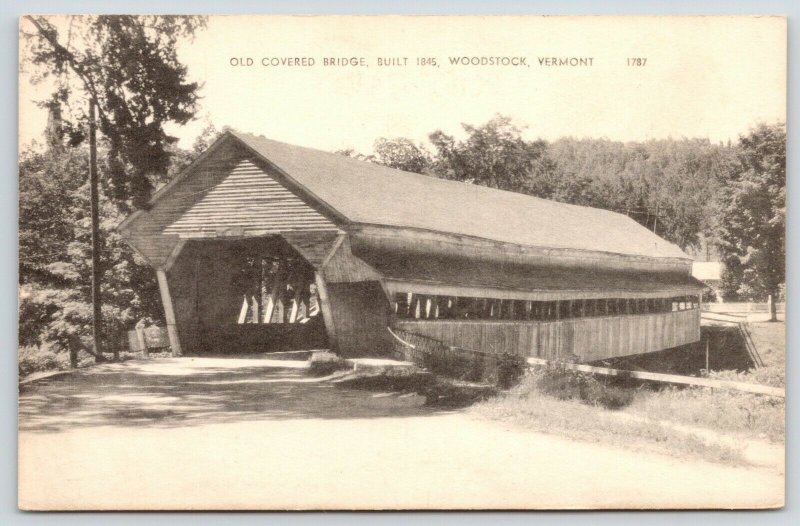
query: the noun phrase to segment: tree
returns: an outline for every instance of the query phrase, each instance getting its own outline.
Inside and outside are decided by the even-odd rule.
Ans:
[[[700,233],[707,234],[711,231],[714,201],[713,197],[732,165],[733,153],[732,148],[711,144],[707,139],[656,140],[626,143],[604,139],[584,139],[562,138],[548,145],[548,156],[555,165],[550,178],[538,184],[550,192],[538,194],[555,200],[611,210],[626,214],[644,226],[684,249],[700,244]]]
[[[65,115],[63,125],[73,147],[85,139],[85,126],[88,115],[87,108],[70,104],[75,100],[95,100],[98,110],[99,130],[108,142],[108,177],[106,182],[110,196],[124,206],[143,207],[153,188],[152,175],[166,172],[169,165],[169,146],[178,140],[167,134],[163,126],[168,122],[185,125],[194,115],[196,110],[198,84],[186,80],[187,69],[177,60],[176,45],[178,39],[192,37],[196,29],[204,27],[206,18],[185,16],[115,16],[80,16],[58,17],[28,16],[23,19],[23,34],[26,44],[24,62],[32,64],[38,73],[37,80],[56,76],[55,92],[47,104],[57,104],[73,110],[71,115]],[[27,31],[25,26],[32,27],[34,32]]]
[[[19,345],[44,348],[54,353],[68,351],[73,365],[77,363],[78,352],[90,350],[92,342],[91,268],[89,264],[91,247],[91,230],[86,175],[88,162],[86,148],[67,148],[64,152],[49,150],[45,152],[26,151],[22,153],[19,165],[20,224],[19,229],[20,246],[19,277],[21,291]],[[102,279],[101,293],[105,323],[100,334],[105,348],[113,349],[119,342],[120,333],[140,319],[160,320],[161,314],[159,292],[151,271],[123,241],[114,229],[124,217],[114,203],[101,194],[101,238],[103,242],[99,268]]]
[[[531,194],[531,184],[534,172],[545,172],[552,167],[546,154],[546,143],[542,141],[527,141],[522,138],[520,128],[514,125],[509,117],[499,115],[480,127],[462,124],[463,129],[468,135],[464,141],[458,141],[441,131],[435,132],[428,136],[436,151],[436,158],[432,165],[432,172],[443,178],[458,180],[495,188]]]
[[[375,161],[379,164],[406,171],[424,174],[430,169],[432,163],[431,154],[423,145],[419,145],[408,139],[404,138],[396,138],[391,140],[381,137],[375,141],[373,148],[375,153]]]
[[[786,141],[785,125],[781,124],[769,125],[761,124],[739,139],[737,164],[720,196],[719,238],[721,243],[720,249],[726,269],[723,279],[725,295],[754,300],[772,299],[771,319],[776,319],[774,303],[785,280],[785,231],[786,167],[785,163]]]
[[[165,132],[164,125],[168,122],[184,124],[193,117],[196,107],[198,85],[186,81],[186,68],[177,61],[176,44],[178,38],[190,37],[206,23],[203,17],[145,16],[79,16],[57,17],[28,16],[23,19],[21,30],[26,43],[21,63],[35,67],[38,81],[55,76],[53,97],[43,103],[51,110],[47,133],[50,156],[57,160],[63,152],[59,144],[60,137],[68,137],[70,149],[80,147],[87,135],[84,131],[88,125],[89,149],[89,172],[91,251],[91,289],[94,335],[94,355],[98,361],[103,359],[100,341],[105,338],[100,322],[104,249],[109,250],[108,238],[104,240],[100,218],[100,196],[96,165],[95,110],[99,113],[99,128],[105,139],[105,194],[112,199],[104,220],[130,211],[131,207],[143,207],[153,190],[153,174],[166,174],[170,164],[170,150],[178,140]],[[83,283],[77,260],[71,264],[51,264],[48,269],[76,287]],[[89,101],[88,108],[70,105],[74,99]],[[81,243],[77,236],[70,244]]]

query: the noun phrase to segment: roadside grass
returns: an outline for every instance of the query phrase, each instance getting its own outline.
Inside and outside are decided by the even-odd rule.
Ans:
[[[706,441],[695,434],[675,429],[667,425],[653,421],[624,418],[616,411],[586,404],[578,399],[559,399],[543,393],[537,388],[532,377],[527,377],[519,386],[501,395],[477,404],[471,409],[477,416],[510,424],[545,433],[568,437],[575,440],[600,443],[616,447],[669,454],[673,456],[697,458],[732,465],[743,465],[747,463],[740,450],[724,444]]]
[[[764,361],[766,366],[784,366],[785,362],[785,336],[786,326],[784,321],[777,322],[749,322],[752,336]]]
[[[623,410],[627,413],[657,421],[666,421],[709,429],[714,431],[732,433],[747,438],[765,439],[775,443],[783,442],[785,430],[785,399],[728,390],[714,390],[706,388],[681,388],[669,386],[656,390],[638,390],[630,405]]]
[[[590,442],[601,442],[621,447],[654,451],[684,458],[689,457],[735,465],[747,463],[742,453],[744,446],[733,447],[730,440],[709,440],[707,430],[716,435],[724,433],[737,438],[766,439],[775,443],[783,442],[785,400],[752,394],[702,388],[655,387],[651,384],[616,381],[558,368],[534,368],[517,387],[475,405],[470,409],[475,415],[538,431]]]

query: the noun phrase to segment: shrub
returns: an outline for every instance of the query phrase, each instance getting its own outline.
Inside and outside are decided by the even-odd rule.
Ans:
[[[510,353],[500,353],[497,358],[497,385],[503,389],[507,389],[517,384],[525,373],[527,367],[527,363],[524,357]]]
[[[540,368],[534,375],[534,385],[537,390],[560,400],[579,400],[590,405],[599,405],[609,409],[617,409],[627,406],[633,401],[634,392],[631,388],[621,387],[606,379],[600,380],[592,374],[569,370],[562,366]]]
[[[423,365],[429,372],[456,379],[477,382],[484,380],[487,374],[485,360],[483,356],[476,354],[469,356],[463,353],[453,352],[429,352],[424,355]]]
[[[70,367],[68,352],[56,352],[58,349],[53,346],[44,346],[40,347],[32,346],[24,346],[19,349],[18,358],[18,369],[19,377],[23,378],[33,373],[56,370],[63,370]]]
[[[486,400],[497,394],[497,390],[494,386],[467,384],[435,376],[429,373],[424,373],[407,376],[377,376],[356,378],[336,383],[337,387],[344,388],[383,392],[389,391],[396,392],[411,392],[426,396],[426,406],[453,409],[467,407],[477,402]]]
[[[332,353],[317,353],[311,357],[307,373],[311,376],[316,377],[321,377],[328,376],[338,371],[343,370],[352,369],[352,366],[340,357]]]

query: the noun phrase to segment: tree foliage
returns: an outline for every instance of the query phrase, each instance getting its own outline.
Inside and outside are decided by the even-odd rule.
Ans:
[[[375,161],[379,164],[406,171],[423,174],[429,171],[431,166],[432,160],[430,152],[422,145],[419,145],[408,139],[404,138],[397,138],[393,139],[379,138],[374,142]]]
[[[186,124],[196,111],[198,85],[187,80],[187,69],[177,60],[177,40],[189,38],[206,23],[203,17],[167,16],[29,16],[22,19],[21,30],[24,42],[20,64],[33,75],[32,79],[53,88],[52,97],[40,103],[49,110],[45,152],[27,151],[21,153],[19,167],[20,189],[20,345],[58,351],[90,349],[92,336],[91,279],[91,221],[88,179],[87,116],[89,99],[97,103],[99,136],[100,214],[100,246],[101,300],[103,307],[102,339],[105,347],[113,349],[124,332],[141,319],[159,320],[162,311],[153,272],[121,239],[114,229],[134,207],[143,207],[155,184],[164,182],[193,155],[182,151],[165,129],[166,123]]]
[[[526,141],[521,136],[521,131],[508,117],[498,116],[481,126],[461,124],[468,137],[464,140],[459,141],[441,131],[436,131],[428,136],[436,151],[433,172],[440,177],[467,182],[500,189],[527,193],[531,193],[533,178],[547,173],[551,166],[546,155],[546,144],[542,141]]]
[[[723,293],[727,298],[763,301],[768,294],[776,298],[785,279],[786,134],[784,125],[766,125],[762,124],[740,138],[734,168],[730,173],[719,195],[718,239],[726,270],[723,276]]]
[[[561,139],[549,145],[548,154],[555,164],[551,178],[534,184],[538,195],[560,201],[612,210],[628,215],[647,228],[686,249],[698,246],[701,233],[709,235],[713,229],[713,200],[725,175],[729,171],[734,159],[734,149],[699,139],[661,140],[625,143],[600,139]]]
[[[699,139],[663,140],[625,143],[603,139],[562,138],[551,143],[523,138],[523,130],[508,117],[497,116],[480,126],[464,124],[465,138],[459,139],[438,130],[428,136],[434,151],[405,138],[379,139],[375,142],[374,153],[365,155],[352,151],[338,152],[360,159],[419,173],[533,195],[562,202],[602,208],[624,213],[648,228],[685,249],[699,246],[701,238],[714,238],[715,194],[735,161],[734,148]]]
[[[777,294],[785,278],[785,131],[782,125],[762,125],[740,139],[737,144],[713,144],[707,139],[668,139],[626,143],[604,139],[562,138],[552,142],[525,139],[523,130],[506,117],[496,116],[482,126],[462,125],[466,136],[460,140],[439,130],[429,135],[432,152],[408,139],[377,140],[374,154],[363,155],[349,150],[346,154],[364,160],[439,177],[528,194],[563,202],[613,210],[627,215],[664,238],[691,252],[705,243],[721,254],[727,269],[723,277],[726,298],[764,301],[767,294]]]
[[[71,148],[62,153],[50,151],[43,153],[28,151],[23,153],[20,160],[20,268],[19,277],[21,290],[19,343],[23,346],[48,346],[63,350],[78,350],[91,348],[91,230],[86,176],[88,155],[85,148]],[[101,258],[104,343],[111,349],[117,344],[121,333],[143,318],[160,319],[160,300],[152,271],[121,239],[114,229],[124,216],[112,201],[101,194]]]
[[[198,84],[186,80],[187,68],[178,61],[176,47],[177,39],[190,37],[206,23],[203,17],[114,15],[110,16],[72,16],[64,20],[40,16],[25,17],[34,31],[22,33],[26,38],[26,61],[36,67],[42,78],[55,75],[57,80],[53,99],[45,103],[70,107],[75,111],[63,121],[71,146],[78,146],[85,138],[86,107],[71,104],[74,98],[82,102],[92,98],[98,103],[99,130],[108,142],[108,153],[106,157],[109,196],[121,203],[141,207],[148,199],[153,187],[152,175],[166,173],[170,162],[170,147],[177,139],[167,134],[164,128],[165,123],[186,124],[196,113]]]

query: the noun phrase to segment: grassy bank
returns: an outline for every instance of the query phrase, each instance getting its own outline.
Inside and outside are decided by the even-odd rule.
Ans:
[[[668,421],[715,431],[734,434],[746,438],[766,439],[771,442],[780,442],[784,441],[785,419],[785,399],[776,398],[734,391],[714,390],[703,388],[684,388],[668,387],[655,391],[639,391],[623,412],[654,420]]]
[[[758,439],[781,443],[784,436],[784,400],[744,393],[696,388],[655,388],[641,384],[623,384],[585,374],[555,369],[537,369],[528,375],[513,389],[470,408],[478,416],[538,431],[590,442],[600,442],[621,447],[654,451],[684,458],[689,457],[730,464],[745,464],[741,449],[731,445],[731,440],[709,440],[708,435],[724,434],[743,439]]]

